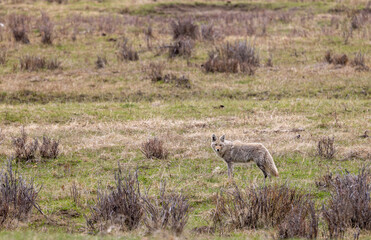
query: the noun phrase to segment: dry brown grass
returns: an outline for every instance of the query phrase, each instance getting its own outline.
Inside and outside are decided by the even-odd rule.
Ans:
[[[9,15],[7,20],[8,26],[11,30],[15,41],[20,42],[21,42],[25,44],[31,43],[30,42],[28,35],[30,21],[30,17],[28,17],[25,15],[19,15],[14,13]]]

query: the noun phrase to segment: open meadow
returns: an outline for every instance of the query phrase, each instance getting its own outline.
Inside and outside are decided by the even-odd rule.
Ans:
[[[357,0],[322,1],[300,0],[238,1],[194,0],[3,0],[0,4],[0,169],[0,239],[250,239],[317,238],[371,239],[371,42],[371,1]],[[235,165],[233,181],[228,179],[227,166],[210,148],[212,133],[227,139],[262,143],[272,155],[280,176],[266,179],[255,163]]]

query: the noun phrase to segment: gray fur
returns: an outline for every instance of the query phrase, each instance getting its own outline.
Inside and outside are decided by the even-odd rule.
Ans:
[[[214,133],[213,135],[211,146],[215,153],[220,157],[227,163],[228,169],[228,175],[230,179],[233,175],[233,163],[247,163],[251,161],[254,161],[263,173],[265,178],[272,175],[278,176],[278,172],[272,157],[268,151],[263,144],[259,143],[244,143],[237,141],[231,141],[225,140],[225,135],[223,135],[218,141]]]

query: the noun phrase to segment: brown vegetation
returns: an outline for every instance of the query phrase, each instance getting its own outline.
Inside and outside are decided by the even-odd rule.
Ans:
[[[20,15],[13,13],[8,16],[8,27],[10,28],[14,38],[16,42],[21,42],[26,44],[30,43],[28,36],[30,18],[25,15]]]
[[[152,138],[151,138],[146,141],[142,143],[141,147],[141,151],[144,155],[146,158],[150,159],[154,158],[161,159],[165,159],[167,158],[169,153],[168,153],[167,149],[165,149],[163,140],[160,139],[156,137]]]
[[[19,59],[20,68],[21,70],[32,71],[36,71],[42,69],[46,69],[53,70],[57,69],[61,67],[61,62],[56,58],[51,59],[47,59],[46,57],[41,56],[29,55],[25,55]]]
[[[317,148],[317,153],[318,155],[327,159],[332,159],[334,156],[336,151],[335,150],[334,141],[334,137],[330,138],[331,137],[324,137],[318,141]]]
[[[22,128],[20,137],[16,137],[12,139],[12,142],[14,150],[14,154],[16,159],[22,161],[27,161],[34,160],[36,156],[39,144],[37,139],[33,139],[33,141],[29,141],[28,139],[28,135],[25,131],[24,128]]]
[[[46,136],[43,136],[43,140],[39,150],[42,158],[54,159],[58,157],[60,151],[59,150],[59,141],[54,140]]]

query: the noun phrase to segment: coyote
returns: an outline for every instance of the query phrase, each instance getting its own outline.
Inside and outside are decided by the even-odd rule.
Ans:
[[[218,156],[222,158],[227,164],[228,168],[228,174],[229,178],[233,178],[233,163],[245,163],[249,162],[253,160],[261,170],[263,172],[265,179],[269,176],[273,175],[275,176],[279,176],[276,166],[272,157],[266,148],[260,143],[244,143],[237,141],[229,141],[225,140],[225,134],[218,140],[215,134],[213,134],[212,139],[211,146]]]

